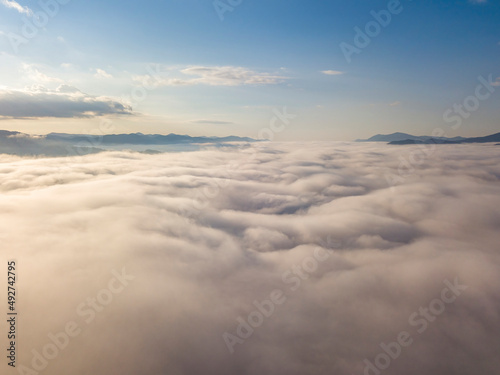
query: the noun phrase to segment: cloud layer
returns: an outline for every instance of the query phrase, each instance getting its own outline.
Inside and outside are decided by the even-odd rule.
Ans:
[[[395,341],[402,330],[411,333],[413,341],[383,374],[435,375],[495,374],[500,369],[498,337],[500,333],[500,258],[498,252],[500,217],[500,147],[489,145],[465,145],[441,146],[393,191],[383,175],[398,168],[399,157],[419,146],[402,148],[376,144],[322,143],[259,144],[243,148],[219,148],[187,153],[151,155],[117,152],[73,158],[30,159],[0,155],[0,202],[2,258],[16,258],[19,264],[19,308],[23,315],[19,363],[31,367],[32,349],[41,352],[50,341],[48,334],[63,331],[67,322],[75,321],[82,330],[54,359],[49,359],[45,372],[52,374],[252,374],[364,374],[364,359],[373,361],[382,350],[380,344]],[[240,318],[247,319],[256,308],[254,302],[269,299],[273,290],[282,290],[286,300],[230,353],[223,337],[225,332],[236,335]],[[408,321],[411,314],[440,297],[445,280],[456,280],[469,287],[419,334]],[[113,277],[112,271],[123,269],[135,278],[104,307],[97,299],[94,319],[87,324],[80,304],[103,294]],[[307,263],[318,248],[330,255],[306,272],[295,290],[298,275],[292,280],[293,271]]]

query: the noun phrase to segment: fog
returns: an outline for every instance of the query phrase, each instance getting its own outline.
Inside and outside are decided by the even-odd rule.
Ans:
[[[62,158],[34,158],[0,155],[0,232],[2,265],[15,258],[18,265],[18,374],[187,374],[327,374],[350,375],[366,374],[447,375],[499,373],[500,254],[500,148],[492,145],[439,145],[424,152],[419,146],[391,146],[372,143],[260,143],[245,147],[210,148],[189,152],[150,155],[119,151]],[[383,350],[384,344],[392,349],[392,358]],[[52,345],[54,337],[59,337],[59,347]],[[4,287],[0,295],[6,301]]]

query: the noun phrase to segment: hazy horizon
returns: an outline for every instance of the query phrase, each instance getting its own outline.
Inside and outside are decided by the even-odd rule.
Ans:
[[[104,133],[97,131],[94,133],[71,133],[59,132],[37,133],[25,133],[16,129],[11,129],[1,128],[0,131],[18,132],[34,136],[42,136],[55,133],[73,135],[92,136],[115,135],[132,134],[155,135],[164,135],[164,136],[172,134],[179,135],[183,135],[193,137],[216,137],[220,138],[232,136],[240,137],[244,138],[246,136],[234,133],[229,133],[220,135],[204,134],[196,134],[162,133],[146,133],[139,131],[131,133],[116,133],[114,132]],[[396,132],[386,134],[378,133],[368,134],[360,138],[354,139],[339,139],[331,140],[329,141],[348,142],[354,142],[361,139],[362,140],[368,139],[376,135],[390,135],[394,133],[402,133],[415,136],[431,136],[431,134],[410,133],[395,131]],[[494,133],[474,134],[470,136],[466,136],[459,134],[451,136],[448,138],[459,137],[470,138],[487,136],[490,135],[500,133],[500,131],[495,131]],[[272,141],[268,139],[263,139],[248,137],[260,141]],[[293,141],[281,140],[280,142],[295,142]],[[322,140],[314,140],[317,142],[321,142]],[[325,142],[330,142],[327,140],[323,140]]]

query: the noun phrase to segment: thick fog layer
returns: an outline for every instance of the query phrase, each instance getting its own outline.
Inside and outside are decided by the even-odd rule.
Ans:
[[[271,144],[262,143],[240,149],[224,148],[154,155],[114,152],[77,157],[33,159],[0,155],[0,232],[2,263],[15,258],[18,265],[18,373],[59,375],[108,374],[194,375],[275,374],[388,374],[425,375],[497,374],[500,370],[500,255],[500,147],[489,144],[481,145],[405,146],[341,143],[305,143]]]

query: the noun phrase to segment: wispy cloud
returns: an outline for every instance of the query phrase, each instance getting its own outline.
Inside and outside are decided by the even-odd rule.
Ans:
[[[29,8],[25,6],[22,6],[17,2],[13,0],[0,0],[0,4],[1,4],[8,8],[13,9],[19,12],[20,13],[25,14],[29,16],[33,16],[33,11]]]
[[[82,92],[75,87],[67,85],[60,85],[56,90],[52,90],[40,85],[35,85],[25,90],[6,90],[0,91],[0,118],[88,118],[112,114],[117,115],[132,115],[132,108],[129,106],[107,97],[95,97]]]
[[[341,75],[345,73],[341,71],[331,70],[324,70],[326,71],[322,71],[320,72],[326,75]]]
[[[257,72],[243,67],[227,66],[191,66],[178,70],[172,73],[179,75],[176,77],[170,77],[159,79],[156,83],[161,86],[177,86],[198,85],[221,86],[261,85],[273,85],[285,81],[288,77],[266,73]],[[136,76],[133,80],[141,82],[150,78],[147,76]]]

